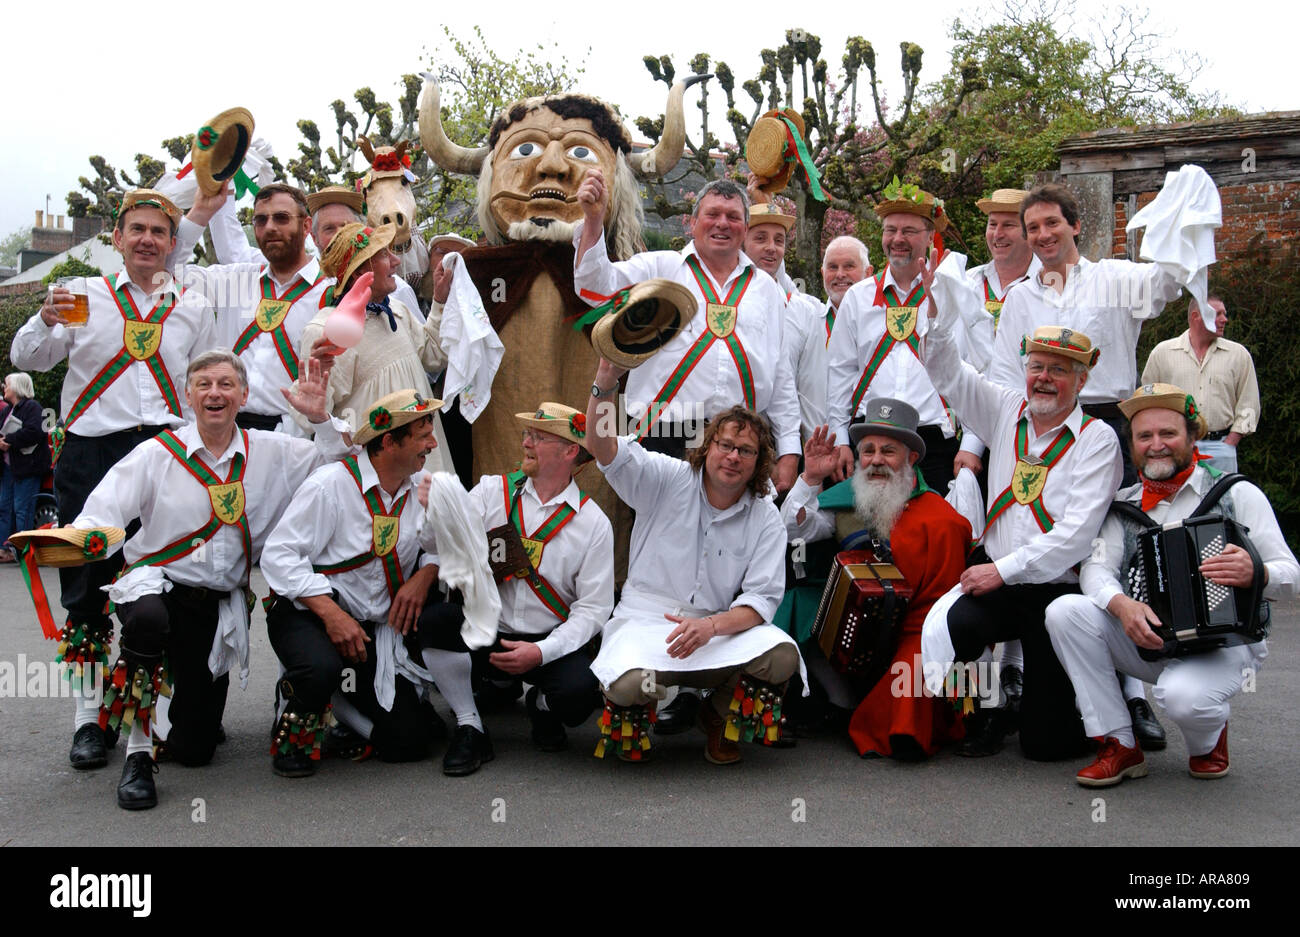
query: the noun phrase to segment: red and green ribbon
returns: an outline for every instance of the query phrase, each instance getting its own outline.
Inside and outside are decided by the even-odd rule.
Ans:
[[[787,140],[794,148],[796,155],[784,157],[786,162],[797,162],[809,184],[810,191],[815,199],[822,202],[828,201],[828,194],[822,187],[819,173],[798,129],[794,123],[787,116],[777,115],[778,119],[785,125]]]
[[[233,347],[234,354],[241,354],[262,334],[270,334],[280,360],[291,380],[297,380],[300,364],[292,343],[287,334],[285,326],[288,317],[287,313],[273,329],[265,330],[257,323],[257,311],[254,312],[254,321],[241,334]],[[287,302],[291,305],[308,292],[324,275],[318,276],[316,281],[311,283],[300,277],[284,294],[276,296],[275,286],[268,273],[261,276],[261,296],[266,300]]]
[[[556,536],[578,513],[568,503],[561,504],[531,535],[525,532],[520,498],[525,480],[524,472],[516,472],[503,477],[503,491],[508,519],[521,537],[540,542],[543,546]],[[562,622],[567,620],[570,610],[569,605],[530,562],[530,573],[526,581],[539,600]],[[588,496],[580,491],[580,506],[588,501]]]
[[[753,278],[754,267],[748,267],[734,282],[725,301],[720,301],[711,280],[693,254],[685,259],[707,302],[735,307],[737,319],[730,334],[723,341],[732,356],[737,368],[746,407],[754,410],[756,397],[752,371],[747,355],[735,331],[735,326],[739,325],[739,304]],[[667,406],[680,390],[688,376],[718,338],[706,325],[706,329],[688,350],[664,384],[649,407],[639,426],[637,436],[638,440],[644,438]]]
[[[1049,471],[1064,455],[1075,442],[1075,437],[1068,426],[1064,426],[1044,452],[1039,464],[1045,471]],[[1020,411],[1021,415],[1017,427],[1014,445],[1014,453],[1016,464],[1022,461],[1028,461],[1028,418],[1022,414],[1027,404],[1022,403]],[[1012,481],[990,505],[986,521],[986,529],[1016,501],[1013,493],[1014,469]],[[1037,524],[1042,532],[1048,532],[1054,527],[1054,522],[1042,501],[1042,496],[1046,489],[1046,482],[1037,495],[1028,505]],[[1085,415],[1081,424],[1081,432],[1093,418]]]
[[[886,326],[883,334],[870,357],[851,398],[851,417],[857,413],[860,404],[879,369],[890,352],[899,344],[905,344],[919,360],[919,341],[914,328],[908,338],[902,343],[895,339]],[[873,305],[877,307],[883,305],[888,309],[910,307],[915,306],[919,320],[919,310],[926,297],[924,285],[919,283],[903,301],[899,301],[893,285],[883,286],[884,272],[876,277],[877,289]]]
[[[328,564],[313,564],[313,571],[329,576],[362,568],[376,559],[381,560],[390,599],[394,597],[405,580],[398,556],[398,547],[395,542],[392,550],[380,556],[373,550],[373,533],[371,549],[339,562]],[[389,511],[384,511],[377,485],[364,490],[358,463],[354,456],[349,456],[342,460],[362,496],[373,519],[380,516],[389,517],[400,517],[410,494],[409,490],[396,499]]]
[[[573,331],[579,331],[587,325],[593,325],[603,317],[616,311],[626,303],[631,291],[628,287],[609,296],[603,296],[584,289],[580,291],[580,296],[585,299],[606,300],[600,304],[577,317],[573,323]]]
[[[75,422],[136,360],[124,347],[99,371],[71,407],[65,421],[65,427],[70,428]],[[125,285],[115,289],[110,278],[105,276],[105,281],[125,321],[162,325],[176,305],[176,297],[173,292],[161,298],[146,317],[141,316]],[[170,412],[179,418],[182,414],[179,398],[161,355],[162,347],[161,335],[158,347],[144,362],[149,370]]]

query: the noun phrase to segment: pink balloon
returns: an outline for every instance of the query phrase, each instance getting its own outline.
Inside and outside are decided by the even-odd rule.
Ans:
[[[328,340],[345,349],[353,347],[361,341],[365,325],[343,309],[336,309],[327,318],[324,325],[324,335]]]

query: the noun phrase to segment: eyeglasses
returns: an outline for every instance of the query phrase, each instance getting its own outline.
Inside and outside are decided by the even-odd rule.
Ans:
[[[1026,367],[1026,371],[1029,376],[1036,377],[1041,375],[1045,372],[1053,379],[1061,380],[1071,373],[1073,369],[1056,364],[1046,365],[1039,362],[1031,362]]]
[[[568,441],[556,435],[531,429],[527,429],[522,432],[524,440],[529,441],[536,445],[544,441],[554,441],[568,444]]]
[[[277,212],[271,215],[258,214],[253,216],[253,226],[256,228],[262,228],[272,221],[278,226],[284,226],[290,224],[302,215],[299,213]]]
[[[758,454],[758,450],[752,447],[746,446],[738,446],[729,441],[715,439],[713,444],[716,446],[720,454],[724,456],[728,455],[735,451],[742,460],[749,460],[756,459]]]
[[[890,238],[899,235],[909,238],[917,237],[928,233],[926,229],[922,228],[901,228],[885,227],[882,232],[885,237]]]

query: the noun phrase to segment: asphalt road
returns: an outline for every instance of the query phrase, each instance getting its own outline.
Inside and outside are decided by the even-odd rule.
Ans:
[[[252,672],[246,691],[232,685],[224,722],[229,738],[210,765],[196,770],[165,763],[157,776],[160,804],[151,811],[128,813],[114,804],[124,745],[112,752],[107,769],[75,772],[66,759],[73,726],[70,699],[17,695],[2,673],[49,661],[54,645],[43,640],[19,572],[12,565],[0,569],[0,845],[235,845],[831,845],[1293,845],[1300,840],[1300,718],[1297,707],[1300,602],[1275,606],[1270,658],[1257,677],[1257,690],[1234,699],[1231,735],[1232,774],[1217,782],[1190,779],[1181,738],[1173,731],[1167,751],[1148,755],[1150,776],[1101,792],[1080,788],[1072,776],[1086,761],[1046,764],[1024,760],[1014,742],[999,756],[971,761],[946,752],[921,765],[859,759],[846,739],[801,740],[793,751],[746,746],[744,763],[719,769],[705,761],[699,732],[655,740],[653,761],[639,765],[592,758],[597,733],[593,722],[571,732],[569,750],[547,755],[532,750],[524,708],[487,718],[497,759],[468,778],[447,778],[440,773],[441,748],[426,762],[400,765],[327,761],[314,778],[291,780],[272,775],[267,740],[276,670],[260,604],[253,618]],[[44,579],[52,599],[58,595],[57,576],[47,569]]]

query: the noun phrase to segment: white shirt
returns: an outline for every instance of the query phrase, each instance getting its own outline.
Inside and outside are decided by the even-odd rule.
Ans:
[[[829,338],[826,328],[828,314],[831,308],[829,301],[822,303],[810,295],[795,291],[788,298],[784,329],[787,361],[790,372],[794,377],[800,412],[801,429],[805,440],[811,436],[815,428],[825,423],[827,418],[827,349]]]
[[[1030,506],[1015,502],[995,519],[984,535],[985,549],[1006,584],[1077,581],[1072,567],[1090,554],[1092,539],[1101,525],[1123,472],[1118,439],[1106,423],[1095,419],[1081,432],[1082,410],[1077,404],[1062,425],[1069,427],[1076,441],[1050,470],[1041,494],[1042,503],[1054,524],[1046,534],[1039,527]],[[980,376],[970,364],[960,361],[950,335],[957,312],[942,305],[923,346],[928,373],[976,433],[989,441],[988,499],[990,506],[1010,484],[1016,463],[1015,438],[1024,396]],[[1031,418],[1028,422],[1028,454],[1038,458],[1057,438],[1060,425],[1036,434]],[[1024,291],[1023,284],[1012,295]]]
[[[994,296],[993,301],[1004,301],[1012,288],[1036,276],[1042,268],[1041,262],[1037,256],[1031,254],[1030,264],[1024,274],[1004,286],[1001,281],[993,261],[967,269],[966,274],[971,284],[978,292],[983,302],[990,302],[985,289],[986,281]],[[995,320],[995,330],[998,325]]]
[[[631,594],[662,598],[697,609],[724,610],[745,605],[755,610],[764,622],[770,621],[785,591],[784,565],[786,537],[777,509],[769,498],[756,498],[747,490],[735,505],[720,511],[709,505],[703,486],[702,472],[679,460],[646,450],[629,438],[619,438],[617,456],[603,470],[612,489],[638,513],[631,536],[627,579],[622,592],[625,599]]]
[[[1238,482],[1221,498],[1220,507],[1250,533],[1249,537],[1268,573],[1268,582],[1262,595],[1271,601],[1294,597],[1300,589],[1300,565],[1288,547],[1269,502],[1261,490],[1249,482]],[[1080,570],[1080,589],[1104,611],[1113,597],[1124,592],[1120,584],[1121,567],[1124,562],[1124,524],[1118,515],[1109,515],[1100,529],[1102,548],[1092,553]],[[1216,481],[1203,466],[1198,466],[1180,490],[1169,499],[1162,500],[1146,513],[1152,520],[1162,525],[1180,522],[1189,516]],[[1122,489],[1115,499],[1141,505],[1141,483]]]
[[[363,495],[344,463],[340,461],[319,468],[302,484],[263,547],[261,567],[269,585],[277,594],[293,600],[297,608],[305,608],[298,600],[305,596],[329,595],[333,589],[339,592],[339,604],[358,621],[386,622],[391,600],[379,557],[359,568],[330,575],[313,572],[312,564],[327,565],[342,562],[370,550],[373,545],[372,516]],[[419,529],[422,509],[413,489],[417,477],[405,478],[392,497],[382,487],[367,454],[363,450],[356,456],[363,490],[377,489],[383,510],[388,511],[402,494],[409,494],[400,516],[396,556],[407,579],[415,567],[419,547]],[[423,567],[433,560],[425,555],[418,564]]]
[[[212,301],[216,315],[218,344],[233,349],[245,330],[252,326],[263,294],[262,275],[269,276],[277,299],[303,280],[312,285],[310,289],[292,304],[282,323],[292,354],[297,357],[303,328],[317,315],[325,290],[334,283],[332,278],[322,278],[318,260],[309,256],[307,262],[285,281],[279,280],[264,262],[229,262],[206,267],[187,265],[181,275],[184,283],[198,288]],[[256,414],[285,416],[293,412],[280,392],[293,384],[270,333],[258,331],[252,341],[240,354],[248,372],[249,398],[243,410]],[[187,257],[192,245],[190,237],[203,231],[186,217],[178,229],[176,254]]]
[[[184,291],[164,322],[158,350],[181,407],[181,414],[174,414],[168,407],[147,364],[133,359],[124,372],[67,428],[78,436],[96,437],[144,425],[180,426],[189,415],[183,389],[189,360],[217,345],[211,305],[199,289]],[[61,395],[61,411],[65,419],[78,398],[99,372],[125,349],[125,319],[111,291],[124,285],[141,318],[146,320],[161,294],[150,296],[123,271],[110,278],[112,290],[103,276],[85,279],[90,309],[88,324],[78,329],[68,329],[61,325],[47,326],[37,312],[14,336],[10,357],[17,369],[48,371],[66,357],[69,364]],[[179,293],[174,280],[161,292],[171,294]]]
[[[89,495],[83,510],[71,525],[82,529],[111,526],[124,528],[138,517],[142,527],[122,545],[122,554],[129,564],[205,527],[214,513],[207,489],[155,438],[140,444],[115,465]],[[256,562],[267,537],[302,482],[318,467],[349,452],[339,433],[342,423],[317,424],[316,443],[276,433],[250,429],[247,449],[241,432],[237,428],[229,445],[220,454],[207,450],[194,423],[187,423],[174,432],[191,458],[197,457],[224,483],[236,454],[245,456],[243,480],[245,508],[253,546],[252,562]],[[228,592],[246,583],[242,535],[239,526],[224,523],[204,546],[162,567],[171,582]]]
[[[544,665],[579,649],[601,630],[614,605],[613,538],[612,525],[592,498],[582,505],[578,486],[574,481],[548,502],[541,503],[531,478],[525,481],[520,500],[524,531],[532,532],[539,527],[564,503],[577,512],[544,547],[538,573],[570,607],[569,617],[562,623],[541,601],[526,582],[516,578],[499,584],[501,614],[499,632],[508,636],[514,634],[548,635],[536,643]],[[481,513],[485,531],[509,523],[502,475],[487,475],[469,493],[470,501]],[[438,548],[428,524],[422,531],[422,546],[432,555]]]
[[[1041,326],[1060,325],[1084,333],[1101,353],[1080,396],[1084,405],[1119,401],[1129,398],[1137,384],[1136,347],[1143,322],[1159,315],[1166,304],[1179,296],[1183,287],[1156,264],[1107,259],[1094,263],[1082,257],[1070,271],[1062,295],[1041,283],[1042,274],[1017,286],[1009,293],[1002,310],[987,376],[1008,388],[1024,388],[1024,372],[1019,348],[1022,338]]]
[[[738,263],[721,284],[712,283],[720,301],[725,299],[736,279],[749,267],[755,271],[738,307],[735,332],[750,363],[756,410],[767,415],[773,425],[779,455],[800,453],[799,410],[794,380],[782,351],[785,296],[776,283],[741,251]],[[603,237],[575,263],[574,287],[603,297],[648,279],[663,276],[688,288],[701,304],[694,319],[653,357],[629,373],[626,395],[628,413],[643,414],[690,348],[709,327],[704,314],[706,300],[685,259],[696,254],[693,242],[680,252],[662,251],[640,253],[625,261],[611,262],[606,254]],[[716,339],[687,377],[659,421],[707,419],[734,405],[745,403],[738,368],[725,342]],[[584,222],[574,225],[573,242],[576,250],[581,240]],[[601,300],[586,299],[593,307]],[[706,276],[713,279],[701,262]]]
[[[851,407],[853,394],[873,353],[887,330],[886,315],[893,311],[882,302],[876,306],[877,280],[873,276],[851,286],[841,302],[828,349],[828,422],[838,444],[848,445],[847,429],[853,417],[864,412],[868,399],[881,396],[904,400],[919,412],[919,426],[937,426],[946,437],[952,437],[956,431],[925,368],[905,342],[896,344],[885,357],[855,409]],[[963,358],[969,358],[973,347],[988,347],[981,329],[991,332],[991,320],[966,283],[962,282],[960,329],[957,339]],[[892,286],[900,303],[921,283],[920,274],[906,288],[898,284],[887,266],[881,289]],[[928,312],[930,301],[928,297],[917,310],[915,332],[922,340],[931,327]],[[988,322],[984,326],[977,325],[973,317],[978,315]]]

